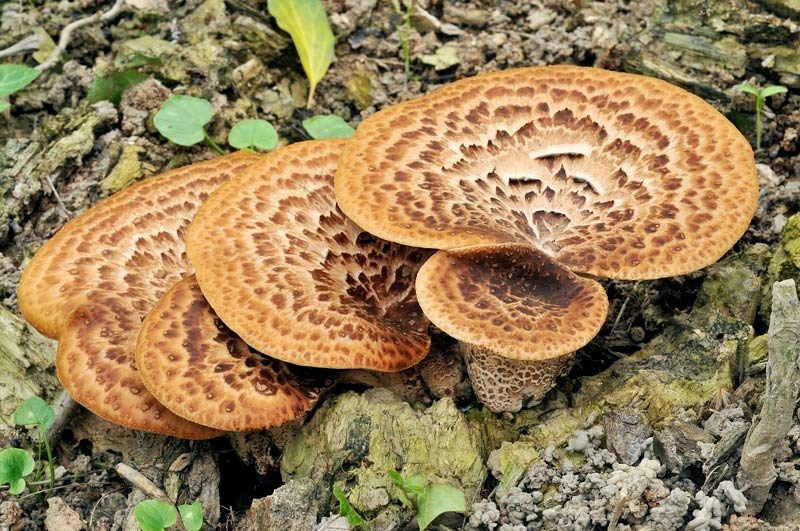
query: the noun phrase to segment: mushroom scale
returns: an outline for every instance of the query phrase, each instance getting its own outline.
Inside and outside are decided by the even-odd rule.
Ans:
[[[303,141],[265,155],[265,164],[253,168],[219,188],[199,210],[187,233],[187,252],[196,272],[197,281],[210,305],[230,329],[256,350],[286,362],[310,367],[370,369],[391,372],[414,366],[429,350],[428,323],[415,299],[414,284],[417,271],[430,252],[380,240],[358,227],[339,210],[333,193],[333,174],[346,140]]]
[[[224,325],[205,300],[194,277],[190,276],[176,283],[156,304],[145,320],[138,338],[136,354],[137,366],[143,382],[158,400],[179,416],[200,424],[227,431],[248,431],[274,428],[298,418],[313,407],[320,395],[320,390],[333,384],[311,370],[306,368],[291,368],[286,364],[253,351]]]
[[[419,247],[446,249],[496,243],[527,242],[544,251],[573,271],[614,279],[650,279],[683,274],[707,266],[724,254],[744,233],[755,211],[758,187],[752,151],[745,138],[719,112],[698,97],[659,79],[576,66],[545,66],[502,71],[457,81],[421,98],[385,109],[364,120],[342,154],[335,185],[341,209],[360,226],[381,238]]]
[[[583,346],[595,336],[604,323],[608,309],[608,301],[603,287],[595,281],[577,276],[530,245],[513,243],[476,246],[454,250],[437,252],[422,267],[417,277],[417,297],[425,314],[438,327],[452,337],[471,346],[489,350],[494,354],[513,360],[541,361],[562,356]]]
[[[75,400],[97,415],[126,427],[192,439],[218,437],[222,432],[177,417],[154,399],[141,382],[134,360],[136,339],[143,320],[154,304],[175,281],[192,272],[186,257],[183,236],[197,208],[218,185],[262,158],[254,154],[237,153],[151,177],[104,200],[70,221],[39,250],[23,272],[18,292],[20,308],[26,319],[44,334],[59,340],[56,364],[60,381]]]

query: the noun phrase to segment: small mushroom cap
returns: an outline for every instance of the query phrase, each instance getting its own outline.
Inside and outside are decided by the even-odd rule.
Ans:
[[[385,109],[364,120],[343,152],[336,178],[336,193],[341,209],[362,228],[382,238],[420,247],[446,249],[493,243],[529,242],[574,271],[607,278],[644,279],[684,274],[713,263],[741,237],[755,212],[758,190],[753,154],[748,142],[726,118],[698,97],[659,79],[576,66],[547,66],[502,71],[457,81],[427,96]]]
[[[156,401],[142,383],[134,362],[136,339],[143,320],[154,304],[173,283],[191,272],[185,253],[183,235],[198,207],[218,185],[260,159],[256,154],[239,153],[171,171],[145,180],[110,197],[69,222],[38,251],[23,273],[18,293],[22,314],[40,331],[59,340],[57,367],[60,380],[69,393],[90,411],[112,422],[135,429],[197,439],[218,436],[220,432],[177,417]]]
[[[253,351],[222,323],[205,300],[192,275],[176,283],[156,304],[144,322],[138,338],[136,356],[138,370],[146,386],[158,400],[179,416],[203,425],[229,431],[248,431],[273,428],[298,418],[313,407],[325,382],[321,380],[313,381],[310,369],[304,369],[308,378],[302,379],[297,369]]]
[[[608,302],[604,289],[595,281],[577,276],[541,252],[528,245],[512,243],[480,246],[437,252],[422,267],[417,277],[416,287],[418,300],[426,316],[438,327],[457,340],[489,350],[502,357],[517,360],[545,360],[563,355],[584,346],[597,334],[604,322],[608,311]]]
[[[263,163],[219,188],[200,209],[187,234],[187,251],[196,271],[197,281],[209,303],[225,324],[255,350],[296,365],[331,368],[358,368],[397,372],[415,364],[427,354],[430,342],[427,332],[428,323],[415,299],[414,284],[416,273],[429,252],[382,241],[362,230],[339,211],[333,194],[333,175],[344,140],[303,142],[269,153]]]

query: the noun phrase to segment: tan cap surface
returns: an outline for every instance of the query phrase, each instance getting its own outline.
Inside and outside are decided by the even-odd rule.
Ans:
[[[344,140],[302,142],[265,155],[266,162],[219,188],[199,211],[187,234],[187,250],[203,294],[226,325],[256,350],[283,361],[304,366],[335,368],[357,368],[397,371],[413,365],[426,355],[430,343],[427,333],[428,323],[415,300],[414,287],[415,274],[429,252],[378,240],[348,220],[336,206],[333,190],[333,175]]]
[[[179,418],[157,403],[141,382],[134,363],[135,342],[142,321],[154,304],[172,284],[191,271],[185,255],[183,235],[197,208],[219,184],[261,159],[255,155],[239,153],[171,171],[148,179],[106,199],[69,222],[39,250],[23,273],[18,292],[21,312],[38,330],[59,340],[57,367],[62,384],[77,401],[101,417],[126,427],[189,438],[208,438],[221,433]]]
[[[588,343],[600,329],[608,312],[608,301],[602,286],[595,281],[577,276],[541,252],[526,244],[495,244],[438,252],[425,263],[418,274],[416,286],[419,303],[432,323],[457,340],[492,351],[496,355],[515,360],[546,360],[572,352]]]
[[[342,210],[360,226],[381,238],[426,248],[448,249],[488,243],[530,242],[576,272],[617,279],[657,278],[690,272],[714,262],[742,236],[755,212],[758,189],[752,150],[744,137],[719,112],[699,98],[675,86],[653,78],[583,67],[555,66],[507,70],[457,81],[427,96],[383,110],[362,122],[343,153],[336,177],[336,194]]]
[[[322,378],[313,379],[312,375],[321,371],[306,368],[290,367],[283,362],[269,358],[252,350],[223,324],[205,300],[192,275],[176,283],[156,304],[144,322],[138,338],[136,357],[138,369],[144,383],[157,399],[178,415],[203,425],[229,431],[246,431],[273,428],[298,418],[313,407],[326,383]]]

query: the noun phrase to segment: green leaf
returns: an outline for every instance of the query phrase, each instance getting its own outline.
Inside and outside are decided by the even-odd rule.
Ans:
[[[142,531],[161,531],[173,525],[177,522],[177,514],[174,506],[157,499],[149,499],[138,503],[134,508],[134,516]]]
[[[205,138],[204,126],[213,118],[213,109],[211,103],[206,100],[189,96],[175,95],[168,99],[154,117],[154,124],[161,134],[176,144],[184,146],[191,146],[200,142]]]
[[[766,98],[777,94],[784,93],[788,91],[787,87],[783,86],[778,86],[772,85],[766,87],[761,90],[761,94],[763,98]]]
[[[321,0],[268,0],[268,9],[270,13],[276,20],[278,26],[290,35],[297,51],[310,86],[307,106],[312,104],[316,86],[326,73],[333,58],[335,40],[323,5]]]
[[[203,524],[203,513],[202,504],[198,501],[191,504],[183,504],[178,506],[178,510],[180,514],[183,524],[187,531],[200,531]]]
[[[4,111],[5,110],[11,106],[9,102],[5,101],[0,101],[0,112]]]
[[[239,149],[251,149],[255,148],[267,151],[274,149],[277,145],[278,141],[278,135],[272,124],[267,121],[258,119],[249,119],[238,122],[234,125],[228,135],[228,144]]]
[[[400,473],[392,469],[388,469],[387,473],[391,480],[399,487],[405,489],[405,481]]]
[[[10,486],[9,492],[12,494],[20,494],[24,489],[26,484],[24,478],[33,472],[35,465],[33,458],[30,452],[17,448],[6,448],[0,452],[0,485],[8,483]]]
[[[431,484],[426,489],[424,493],[418,498],[418,505],[417,520],[420,531],[424,531],[431,522],[441,514],[448,512],[466,512],[466,500],[463,492],[457,488],[444,484]]]
[[[352,507],[343,491],[338,486],[334,486],[333,493],[336,498],[339,502],[339,515],[345,517],[352,528],[363,525],[365,522],[358,512]]]
[[[754,86],[747,83],[742,83],[733,87],[745,93],[751,94],[757,97],[761,94],[758,88]]]
[[[114,62],[116,67],[126,69],[137,68],[145,66],[163,66],[163,61],[158,57],[152,57],[138,51],[131,54],[116,58]]]
[[[420,475],[412,475],[407,478],[405,482],[405,490],[418,495],[423,494],[425,490],[425,486],[427,482],[426,478]]]
[[[353,134],[355,130],[340,117],[335,115],[318,115],[302,121],[302,125],[313,139],[350,138]]]
[[[55,414],[53,408],[49,405],[41,398],[37,396],[33,396],[28,399],[19,406],[14,412],[14,420],[17,425],[27,426],[30,425],[37,425],[46,430],[55,422]]]
[[[102,75],[94,79],[89,89],[87,97],[91,103],[105,100],[110,101],[116,105],[119,105],[123,92],[129,88],[148,79],[148,76],[140,73],[133,69],[129,69],[121,72],[113,72],[109,74]]]
[[[40,71],[23,65],[4,64],[0,64],[0,97],[4,97],[14,93],[25,87],[40,75]]]

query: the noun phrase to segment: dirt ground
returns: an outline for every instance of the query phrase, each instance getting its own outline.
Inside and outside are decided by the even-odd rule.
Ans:
[[[88,25],[74,33],[61,62],[11,99],[12,109],[0,114],[0,230],[0,300],[5,308],[18,314],[15,291],[26,260],[68,220],[127,183],[176,167],[216,156],[204,143],[187,149],[168,142],[154,128],[152,116],[172,93],[204,97],[213,103],[217,115],[206,130],[223,146],[230,126],[244,118],[265,118],[274,124],[284,144],[308,138],[300,122],[314,114],[336,114],[356,127],[363,118],[389,105],[425,94],[451,81],[479,73],[529,65],[568,64],[630,70],[631,54],[639,54],[645,37],[686,2],[626,1],[489,0],[482,2],[447,0],[415,0],[408,41],[409,75],[401,43],[405,9],[389,0],[325,0],[337,41],[333,65],[317,88],[313,108],[304,108],[308,84],[287,36],[278,30],[262,2],[253,0],[205,1],[129,0],[121,14],[112,21]],[[50,516],[49,529],[77,529],[75,521],[89,529],[131,529],[130,506],[143,497],[114,468],[120,462],[147,462],[152,480],[178,491],[184,500],[202,498],[207,511],[219,518],[219,529],[239,529],[252,499],[267,496],[282,483],[276,467],[280,444],[223,440],[191,445],[181,441],[155,443],[82,414],[58,442],[57,459],[66,476],[55,493],[63,502],[44,503],[40,496],[0,496],[0,529],[41,529]],[[596,340],[582,351],[572,377],[597,374],[615,361],[633,353],[664,330],[667,322],[690,311],[705,275],[701,272],[684,277],[643,283],[606,282],[611,305],[608,322]],[[756,153],[762,187],[758,213],[736,251],[758,242],[775,247],[788,219],[800,210],[800,99],[796,85],[787,94],[770,98],[765,115],[763,148]],[[110,8],[112,3],[93,0],[60,1],[12,0],[0,5],[0,51],[34,34],[55,39],[67,23]],[[719,97],[708,100],[740,126],[753,142],[752,99],[732,89],[737,82],[778,83],[783,79],[753,59],[743,70],[698,81]],[[114,59],[136,52],[160,56],[162,64],[141,67],[148,80],[125,91],[119,105],[86,100],[93,78],[114,68]],[[770,46],[788,43],[800,50],[797,24],[787,17],[757,9],[758,16],[779,18]],[[2,59],[36,65],[31,51]],[[30,438],[19,429],[10,444],[30,445]],[[765,334],[768,324],[763,315],[755,323],[755,335]],[[698,27],[715,27],[709,20],[697,20]],[[186,454],[204,456],[184,463]],[[468,397],[459,406],[471,408]]]

